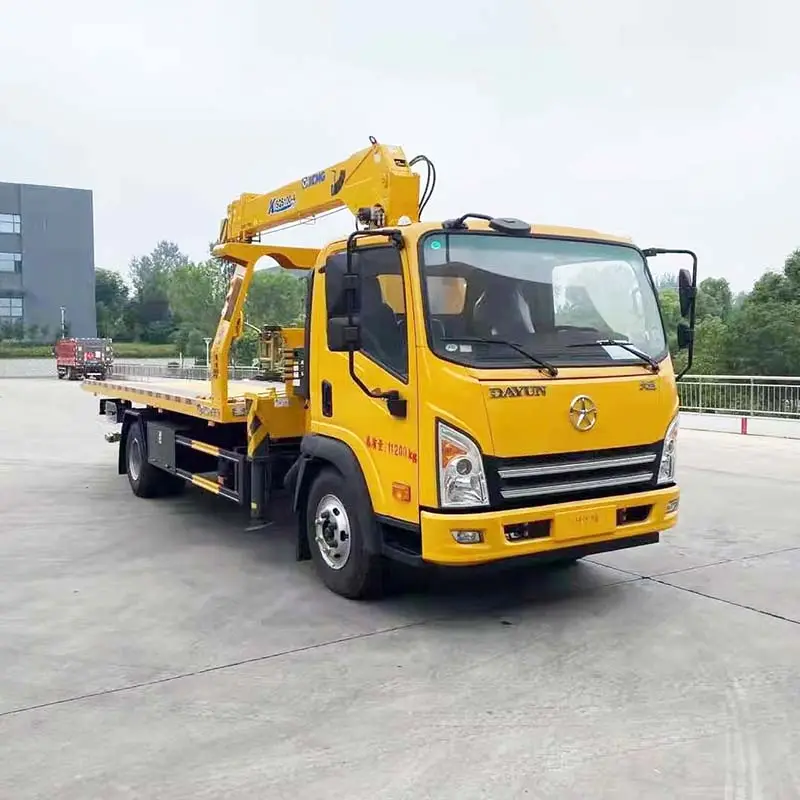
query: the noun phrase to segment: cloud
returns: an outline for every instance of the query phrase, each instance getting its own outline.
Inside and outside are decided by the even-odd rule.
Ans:
[[[360,6],[344,13],[342,4],[313,0],[292,4],[201,0],[190,7],[175,0],[144,0],[124,6],[81,0],[65,5],[29,0],[4,17],[4,68],[0,70],[0,173],[1,179],[88,187],[94,189],[97,264],[119,269],[162,237],[174,240],[193,257],[203,257],[229,201],[244,191],[267,191],[340,159],[365,146],[368,134],[404,147],[409,155],[422,151],[435,160],[440,178],[427,217],[477,210],[631,234],[641,245],[690,246],[700,253],[703,274],[727,275],[736,288],[746,288],[766,266],[777,266],[800,241],[793,205],[800,172],[794,153],[800,134],[800,68],[796,67],[794,36],[800,12],[789,0],[764,0],[756,11],[742,2],[700,5],[683,0],[654,7],[636,0],[609,0],[601,5],[569,0],[507,0],[453,13],[454,5],[411,1],[387,7]],[[318,244],[353,227],[346,214],[286,232],[288,243]]]

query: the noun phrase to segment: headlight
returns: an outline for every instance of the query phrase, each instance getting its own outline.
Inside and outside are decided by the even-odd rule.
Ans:
[[[437,445],[439,469],[439,485],[440,503],[442,507],[471,507],[488,505],[488,491],[481,453],[476,445],[470,438],[440,422],[437,431]]]
[[[666,432],[661,459],[659,467],[657,483],[659,484],[672,482],[675,480],[678,427],[678,417],[676,416],[669,425]]]

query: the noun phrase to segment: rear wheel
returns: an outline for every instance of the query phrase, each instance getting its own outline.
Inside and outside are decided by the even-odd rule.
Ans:
[[[364,526],[370,523],[370,510],[359,507],[355,499],[355,494],[338,471],[327,467],[317,475],[310,489],[307,500],[306,527],[308,543],[317,572],[327,587],[335,593],[351,599],[363,599],[380,596],[382,589],[383,562],[381,556],[368,552]]]
[[[148,463],[145,455],[146,451],[142,424],[137,421],[129,426],[126,441],[126,472],[132,491],[137,497],[148,498],[178,494],[185,488],[185,483],[182,478],[166,472]]]

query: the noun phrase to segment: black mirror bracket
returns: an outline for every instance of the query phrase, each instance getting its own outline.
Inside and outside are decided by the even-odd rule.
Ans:
[[[350,350],[349,355],[349,372],[351,378],[358,387],[368,396],[377,399],[382,399],[386,401],[388,411],[392,416],[400,418],[405,418],[407,414],[407,400],[401,396],[397,390],[390,390],[385,392],[378,389],[373,390],[368,387],[364,383],[355,372],[354,351]]]
[[[680,349],[687,349],[687,364],[675,378],[679,381],[690,369],[693,361],[694,339],[694,333],[696,318],[697,283],[698,261],[697,254],[690,250],[683,249],[649,248],[641,251],[645,258],[649,258],[664,254],[688,255],[692,260],[692,267],[691,274],[686,270],[682,270],[679,274],[679,297],[681,317],[689,317],[688,325],[684,322],[679,323],[678,330],[678,340]],[[683,278],[682,272],[690,277]]]

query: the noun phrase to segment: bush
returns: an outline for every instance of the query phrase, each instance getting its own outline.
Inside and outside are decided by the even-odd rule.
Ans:
[[[161,358],[178,357],[177,347],[172,343],[160,344],[114,342],[113,344],[115,359],[119,360],[130,359]],[[0,358],[52,358],[52,345],[33,344],[9,342],[0,342]]]

